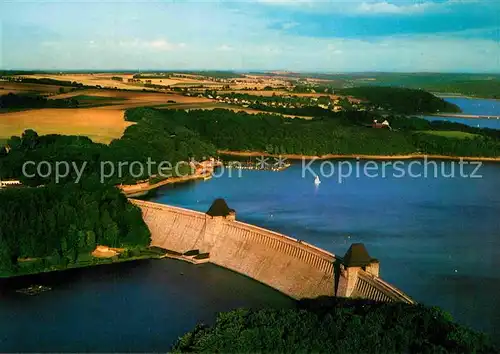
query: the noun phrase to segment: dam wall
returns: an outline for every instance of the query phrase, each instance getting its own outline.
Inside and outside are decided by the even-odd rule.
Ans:
[[[396,301],[409,303],[413,303],[412,299],[398,289],[387,283],[380,278],[372,275],[365,271],[359,270],[355,286],[351,297],[358,298],[362,298],[385,302],[396,302]]]
[[[232,217],[212,216],[208,214],[167,205],[130,199],[132,203],[141,208],[143,217],[151,232],[151,245],[182,254],[196,249],[201,253],[209,253],[209,262],[245,275],[274,288],[295,299],[310,298],[321,296],[339,296],[368,298],[383,301],[406,301],[405,297],[396,289],[371,274],[369,268],[363,268],[337,266],[340,259],[333,254],[309,244],[269,230],[237,221]],[[375,274],[378,276],[378,262]]]
[[[336,257],[332,254],[286,236],[248,224],[219,217],[211,217],[203,213],[161,204],[132,200],[133,203],[142,209],[143,217],[151,232],[151,245],[181,253],[196,249],[203,253],[210,253],[210,262],[245,275],[274,288],[285,294],[298,299],[324,295],[335,296],[333,263]]]

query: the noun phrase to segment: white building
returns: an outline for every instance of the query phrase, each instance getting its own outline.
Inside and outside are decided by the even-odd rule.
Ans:
[[[10,186],[20,186],[21,184],[22,183],[18,180],[0,180],[0,188],[2,188]]]

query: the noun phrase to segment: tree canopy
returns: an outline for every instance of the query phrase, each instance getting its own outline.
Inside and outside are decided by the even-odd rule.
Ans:
[[[211,326],[198,325],[194,330],[181,337],[173,348],[173,352],[183,353],[336,353],[498,353],[498,349],[494,347],[486,336],[455,323],[451,320],[451,316],[436,308],[398,303],[375,303],[362,300],[351,300],[339,298],[320,298],[300,301],[295,309],[266,309],[260,310],[242,309],[219,314],[215,324]]]
[[[362,86],[360,87],[348,88],[338,91],[339,94],[352,96],[369,101],[373,105],[378,106],[388,111],[404,114],[420,114],[442,112],[461,112],[459,107],[440,98],[433,95],[426,91],[415,89],[380,86]]]

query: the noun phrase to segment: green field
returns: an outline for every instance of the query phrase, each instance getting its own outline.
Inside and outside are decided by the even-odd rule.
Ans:
[[[78,101],[78,106],[87,108],[94,107],[100,107],[115,104],[126,100],[125,98],[115,97],[96,96],[86,95],[78,95],[71,98]]]
[[[439,131],[430,130],[426,131],[420,131],[419,133],[434,135],[450,138],[461,139],[472,139],[478,137],[479,135],[471,133],[459,131]]]

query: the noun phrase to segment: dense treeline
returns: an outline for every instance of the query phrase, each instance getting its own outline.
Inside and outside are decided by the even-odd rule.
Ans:
[[[92,251],[99,243],[114,247],[129,246],[148,246],[150,241],[150,235],[138,208],[128,203],[127,198],[115,188],[109,188],[91,179],[86,179],[80,184],[49,185],[43,188],[8,189],[0,191],[0,273],[15,274],[23,259],[39,258],[41,264],[36,263],[32,265],[37,270],[47,267],[47,263],[54,266],[63,265],[76,262],[80,253]]]
[[[370,75],[376,80],[370,81],[363,81],[362,79],[355,81],[357,85],[374,85],[395,86],[422,89],[433,92],[438,92],[456,94],[486,98],[500,98],[500,75],[496,74],[468,74],[406,73],[379,73]]]
[[[58,181],[54,180],[55,176],[53,174],[45,178],[37,176],[31,177],[25,176],[22,169],[25,162],[30,161],[37,165],[42,161],[46,161],[50,163],[50,167],[53,171],[58,161],[67,161],[79,167],[79,168],[85,164],[85,175],[97,175],[99,170],[99,162],[103,153],[108,147],[102,144],[93,143],[89,138],[81,136],[63,136],[55,134],[40,136],[33,130],[26,130],[21,137],[14,136],[7,141],[8,150],[4,147],[0,147],[0,178],[6,179],[13,178],[19,178],[26,185],[35,186],[47,184],[54,182],[63,183],[67,181],[74,181],[76,178],[75,171],[71,170],[68,176]],[[32,175],[36,173],[34,166],[30,166],[25,169],[26,174]]]
[[[40,84],[51,85],[64,86],[68,86],[80,88],[94,88],[94,86],[87,86],[82,84],[75,81],[59,80],[48,78],[31,78],[33,77],[11,78],[7,78],[13,81],[25,83]]]
[[[474,80],[461,80],[449,83],[441,83],[430,85],[426,85],[429,90],[440,91],[438,92],[456,93],[465,95],[470,96],[474,96],[483,98],[487,98],[500,99],[500,77],[496,77],[492,79]]]
[[[215,146],[200,139],[199,134],[187,128],[164,119],[163,115],[157,111],[150,111],[151,117],[146,114],[140,124],[133,125],[128,128],[121,139],[115,140],[109,145],[93,143],[88,137],[74,136],[48,135],[40,136],[32,130],[25,131],[21,137],[13,137],[6,142],[9,148],[8,154],[5,147],[0,148],[0,178],[18,178],[26,185],[35,186],[53,183],[62,183],[76,181],[79,173],[72,167],[67,176],[60,177],[57,181],[54,173],[44,178],[35,173],[35,167],[42,161],[49,162],[51,170],[55,171],[57,164],[62,161],[67,161],[80,169],[84,167],[83,176],[93,176],[97,178],[103,171],[109,175],[102,181],[110,186],[122,183],[126,184],[145,179],[156,174],[161,162],[168,161],[174,167],[177,162],[193,160],[200,161],[209,156],[215,156],[216,152]],[[190,168],[186,165],[181,165],[178,171],[174,169],[170,171],[171,175],[190,173]],[[155,163],[151,170],[131,167],[132,163],[140,163],[146,167],[149,160]],[[34,163],[24,168],[30,176],[26,176],[23,172],[23,166],[27,160]],[[168,174],[168,170],[162,169],[162,173]],[[44,174],[49,167],[44,166]],[[119,167],[120,162],[123,167]]]
[[[459,107],[442,99],[435,96],[428,92],[421,90],[403,88],[376,86],[365,86],[339,90],[337,93],[350,96],[369,101],[372,105],[380,107],[388,111],[404,114],[420,114],[442,112],[461,112]]]
[[[259,103],[249,105],[250,108],[273,113],[278,113],[282,114],[300,116],[315,117],[319,117],[326,116],[330,115],[331,111],[317,106],[310,106],[290,108],[286,107],[279,107],[264,105]]]
[[[353,126],[341,119],[314,120],[288,119],[277,115],[261,114],[254,115],[241,112],[236,113],[232,111],[219,109],[213,110],[198,110],[186,112],[182,110],[166,110],[162,111],[146,108],[128,110],[126,118],[135,122],[142,117],[147,116],[146,120],[153,130],[158,125],[173,124],[197,133],[199,139],[209,143],[218,149],[267,151],[272,152],[294,154],[306,154],[311,155],[333,153],[370,153],[376,154],[389,152],[400,153],[402,149],[407,152],[411,152],[412,146],[402,134],[392,134],[388,131],[368,129]],[[140,120],[138,124],[129,128],[141,126],[144,122]]]
[[[79,103],[76,99],[58,99],[50,100],[44,97],[39,95],[21,94],[16,94],[11,93],[0,96],[0,109],[32,108],[73,108],[78,107]]]
[[[203,139],[200,132],[190,128],[182,122],[186,113],[182,110],[168,110],[164,111],[146,108],[135,108],[126,112],[126,120],[139,122],[127,128],[122,138],[113,141],[101,156],[102,160],[111,161],[116,164],[123,161],[131,163],[137,161],[144,163],[149,159],[155,162],[157,167],[163,161],[169,161],[173,167],[178,162],[194,160],[200,161],[216,154],[216,148],[208,139]],[[139,179],[149,177],[146,170]],[[130,182],[131,178],[127,178],[124,182]]]
[[[149,118],[150,122],[166,120],[177,125],[181,125],[199,134],[199,138],[214,145],[217,149],[259,151],[282,154],[299,154],[310,155],[343,154],[391,155],[418,153],[438,153],[453,156],[500,156],[500,142],[495,138],[482,133],[480,129],[473,132],[480,134],[476,139],[462,140],[424,134],[417,134],[413,129],[393,131],[362,126],[366,122],[372,122],[377,116],[369,112],[346,112],[332,113],[327,117],[310,120],[290,119],[274,115],[262,114],[252,115],[241,112],[237,113],[225,110],[199,111],[160,111],[145,109],[152,116],[156,114],[156,118]],[[129,110],[128,118],[136,119],[142,115]]]
[[[362,300],[352,300],[337,298],[321,298],[312,300],[301,300],[296,308],[281,310],[268,309],[260,310],[250,310],[242,309],[219,314],[215,325],[208,327],[200,324],[192,331],[183,336],[173,347],[173,352],[194,353],[264,353],[268,352],[283,353],[498,353],[498,349],[494,347],[486,336],[454,323],[449,315],[436,308],[398,303],[375,303]]]

